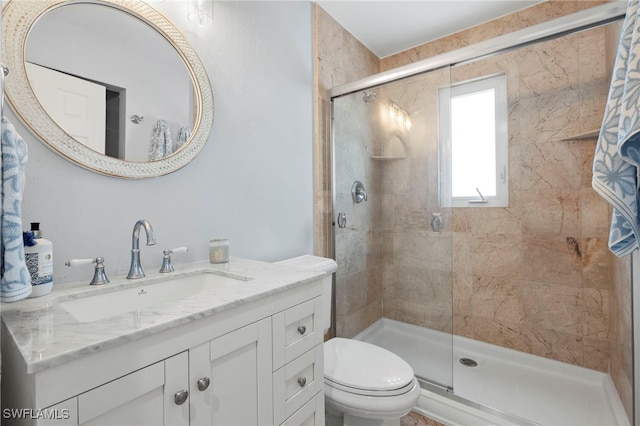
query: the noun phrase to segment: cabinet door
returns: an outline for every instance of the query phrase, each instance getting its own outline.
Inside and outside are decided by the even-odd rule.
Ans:
[[[177,393],[181,391],[188,392],[188,355],[186,351],[164,361],[151,365],[89,391],[78,396],[78,425],[123,425],[127,424],[144,426],[173,425],[189,425],[189,406],[187,398],[179,405],[176,401]]]
[[[37,426],[74,426],[78,425],[78,420],[77,397],[72,398],[45,409],[38,413],[38,417],[36,422]]]
[[[273,423],[273,414],[271,390],[272,378],[271,320],[267,318],[219,337],[206,344],[194,348],[189,351],[191,398],[191,425],[265,425]]]

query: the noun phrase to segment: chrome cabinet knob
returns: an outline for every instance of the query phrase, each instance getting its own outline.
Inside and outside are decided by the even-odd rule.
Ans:
[[[299,377],[297,381],[300,386],[300,387],[304,387],[306,384],[306,378],[304,377]]]
[[[207,389],[209,387],[210,383],[210,379],[207,377],[202,377],[204,378],[200,378],[197,382],[197,386],[199,391],[203,391]]]
[[[300,335],[304,335],[306,332],[306,326],[304,325],[302,325],[298,327],[297,330],[298,331]]]
[[[181,405],[187,401],[189,394],[187,390],[182,390],[177,392],[176,392],[174,396],[174,401],[176,405]]]

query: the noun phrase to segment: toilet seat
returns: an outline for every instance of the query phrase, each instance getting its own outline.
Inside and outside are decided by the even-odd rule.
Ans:
[[[369,390],[351,387],[339,384],[330,380],[325,377],[325,386],[329,386],[332,388],[337,389],[342,391],[364,396],[383,397],[388,397],[402,395],[406,393],[411,391],[415,385],[414,380],[409,383],[401,388],[389,390]]]
[[[347,392],[361,395],[374,396],[394,396],[404,394],[412,390],[415,385],[415,378],[413,369],[400,357],[385,349],[362,341],[340,338],[334,338],[324,343],[325,372],[325,385]]]

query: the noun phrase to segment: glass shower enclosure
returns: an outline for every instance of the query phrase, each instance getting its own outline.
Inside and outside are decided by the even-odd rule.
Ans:
[[[502,410],[486,398],[489,384],[483,379],[478,383],[465,381],[475,360],[467,357],[460,342],[483,343],[611,375],[631,419],[633,378],[629,377],[632,327],[629,288],[609,273],[617,268],[607,253],[609,213],[607,204],[591,189],[591,164],[606,101],[617,37],[616,17],[586,24],[578,14],[566,18],[567,29],[544,37],[539,33],[521,44],[490,49],[480,43],[476,57],[466,49],[468,59],[445,61],[398,79],[373,78],[336,90],[331,98],[332,175],[334,252],[338,267],[335,277],[335,336],[361,339],[395,352],[411,365],[424,387]],[[506,135],[489,149],[493,163],[476,152],[469,163],[457,163],[458,128],[464,130],[462,138],[479,143],[486,108],[474,103],[489,92],[495,104],[496,120],[490,132]],[[515,398],[521,390],[507,379],[497,384]],[[472,113],[460,124],[457,111],[464,111],[466,103]],[[457,175],[471,178],[461,185]],[[473,146],[463,146],[462,152],[472,152]],[[543,385],[540,393],[548,395],[550,390]],[[530,419],[525,411],[515,414]]]
[[[439,130],[438,97],[440,92],[449,88],[450,68],[446,67],[411,78],[410,84],[403,80],[342,96],[333,100],[334,172],[335,251],[339,266],[336,275],[336,335],[350,338],[367,328],[369,336],[357,336],[393,350],[412,365],[418,377],[445,388],[452,388],[453,264],[451,221],[451,208],[440,202],[438,136]],[[412,331],[412,327],[428,330],[431,335],[424,339]],[[402,343],[402,334],[410,334],[410,347]]]

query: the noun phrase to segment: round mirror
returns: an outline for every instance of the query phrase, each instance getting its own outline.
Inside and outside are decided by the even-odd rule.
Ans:
[[[53,0],[19,1],[12,0],[3,8],[3,61],[9,70],[5,83],[6,98],[16,114],[30,130],[52,150],[75,163],[99,173],[126,178],[146,178],[170,173],[188,164],[200,151],[208,139],[213,119],[213,98],[206,71],[193,49],[172,23],[146,4],[138,0],[68,1]]]

